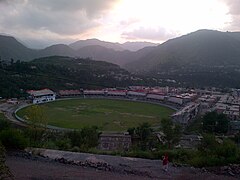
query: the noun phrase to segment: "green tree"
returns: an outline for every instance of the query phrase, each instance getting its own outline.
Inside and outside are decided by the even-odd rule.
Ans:
[[[98,144],[98,132],[97,127],[93,126],[94,127],[84,127],[83,129],[76,131],[67,132],[67,136],[70,140],[71,142],[71,146],[74,147],[76,146],[82,149],[83,150],[87,150],[92,147],[96,147]]]
[[[68,132],[67,131],[66,136],[70,139],[71,143],[71,144],[73,147],[76,146],[80,147],[81,141],[81,131],[79,130],[76,130]]]
[[[10,125],[9,120],[8,122],[2,113],[0,113],[0,131],[7,129],[11,128],[10,127]]]
[[[11,129],[7,129],[0,132],[0,140],[5,147],[11,149],[23,149],[27,147],[28,143],[28,139],[26,139],[26,138],[22,132],[23,131],[17,130],[19,129],[15,129],[9,128]]]
[[[214,135],[210,134],[205,134],[204,136],[203,134],[203,139],[202,139],[200,144],[198,148],[200,152],[208,154],[207,153],[211,154],[209,153],[213,152],[216,148],[218,143],[217,142]]]
[[[28,109],[27,114],[27,118],[29,122],[32,126],[34,128],[41,126],[45,128],[46,128],[47,123],[45,113],[44,115],[44,111],[43,106],[39,105],[33,105],[29,108]]]
[[[210,133],[227,133],[229,124],[229,122],[226,115],[222,114],[218,114],[217,112],[213,111],[214,112],[210,112],[204,115],[203,120],[203,130]]]
[[[154,143],[154,138],[152,132],[153,132],[152,128],[151,128],[149,123],[144,123],[140,124],[135,130],[135,133],[136,135],[139,139],[138,145],[142,151],[143,150],[151,149]]]
[[[214,110],[214,112],[210,112],[205,114],[203,117],[203,130],[208,131],[206,132],[211,132],[211,133],[215,132],[215,128],[217,120],[217,114]]]
[[[93,126],[94,127],[86,127],[81,130],[81,148],[84,149],[88,149],[92,147],[96,147],[98,144],[98,134],[97,127]]]
[[[170,120],[172,119],[162,119],[161,124],[161,128],[165,136],[165,138],[167,142],[169,148],[173,146],[174,145],[179,142],[181,134],[181,129],[182,129],[180,125],[176,124],[175,124]]]
[[[224,157],[226,160],[229,159],[236,159],[238,149],[236,144],[232,141],[228,139],[223,140],[223,143],[218,146],[220,147],[215,149],[216,155],[220,158]]]
[[[133,136],[135,134],[135,130],[137,130],[133,127],[134,128],[128,128],[128,130],[127,130],[129,134],[129,135]]]
[[[39,105],[32,105],[28,110],[26,119],[27,119],[30,125],[30,128],[26,131],[29,135],[31,140],[33,144],[38,144],[39,141],[44,141],[44,134],[46,133],[46,129],[47,125],[46,116],[45,117],[43,106]]]
[[[149,123],[143,123],[141,124],[140,125],[140,126],[136,128],[136,136],[137,134],[140,138],[140,141],[146,141],[152,134],[153,130],[151,128]]]
[[[199,144],[197,156],[194,157],[192,161],[194,165],[202,167],[203,166],[215,166],[226,165],[230,163],[238,163],[240,158],[239,155],[239,149],[235,143],[229,139],[217,140],[215,136],[212,134],[207,134],[203,135],[203,138],[200,145]]]
[[[216,130],[215,128],[216,133],[227,133],[228,131],[229,122],[226,116],[227,115],[221,114],[220,113],[217,117],[216,126]]]

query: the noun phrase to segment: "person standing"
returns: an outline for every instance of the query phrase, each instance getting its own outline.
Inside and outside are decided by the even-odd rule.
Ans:
[[[165,153],[165,155],[163,157],[163,170],[167,172],[168,170],[168,164],[169,162],[167,153]]]

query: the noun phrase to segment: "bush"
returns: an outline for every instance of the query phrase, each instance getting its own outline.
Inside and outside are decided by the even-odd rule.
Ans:
[[[196,156],[187,162],[189,163],[189,164],[195,167],[205,167],[216,166],[220,166],[228,164],[228,161],[225,160],[225,158],[220,158],[216,156],[204,156],[198,155],[200,156]]]
[[[79,147],[80,146],[81,136],[81,132],[79,131],[74,131],[76,130],[72,131],[66,133],[66,137],[68,137],[71,141],[71,145],[74,146],[78,146]]]
[[[73,147],[75,146],[80,147],[80,149],[85,151],[89,149],[89,148],[96,147],[98,144],[98,132],[96,127],[86,127],[81,130],[77,131],[73,131],[69,132],[66,133],[66,138],[67,136],[70,140],[72,148]]]
[[[223,140],[221,144],[216,141],[215,136],[211,135],[204,135],[204,137],[199,147],[198,152],[192,159],[187,162],[192,165],[197,167],[210,166],[217,166],[226,165],[232,163],[238,163],[240,158],[239,148],[237,146],[234,142],[228,139]]]
[[[56,141],[56,146],[59,148],[57,149],[64,150],[69,150],[71,147],[71,143],[70,139],[66,138],[61,140]]]
[[[71,149],[70,150],[70,151],[75,152],[80,152],[80,148],[76,146],[75,146]]]
[[[10,128],[10,124],[7,120],[0,118],[0,131],[5,130]]]
[[[189,164],[195,167],[202,167],[206,166],[209,159],[205,157],[199,156],[197,156],[193,158],[188,161]]]
[[[11,129],[6,129],[8,130],[3,130],[0,134],[0,140],[5,147],[11,149],[22,149],[26,148],[28,144],[28,140],[24,137],[23,133],[19,130]]]
[[[216,148],[216,150],[215,151],[217,156],[220,157],[230,158],[231,157],[236,157],[237,153],[237,147],[235,143],[230,140],[224,140],[222,144],[218,145],[220,147]]]
[[[4,178],[8,179],[12,179],[13,177],[8,167],[6,166],[5,161],[5,149],[0,142],[0,179],[6,179]]]
[[[29,137],[30,142],[31,146],[38,147],[36,146],[41,146],[44,142],[45,144],[46,139],[45,141],[44,137],[46,130],[42,128],[26,128],[24,131],[25,136],[28,137]]]
[[[163,150],[159,150],[155,152],[152,152],[154,159],[162,159],[162,158],[165,154],[166,153],[168,154],[169,158],[170,161],[180,163],[187,163],[189,159],[190,159],[195,156],[196,152],[197,151],[191,150],[179,149],[175,149],[171,150],[167,149],[166,150],[162,149]]]
[[[127,152],[126,155],[131,157],[142,158],[150,159],[154,159],[153,154],[151,152],[147,151],[137,150],[139,151],[135,151]]]
[[[52,149],[58,149],[58,146],[57,146],[55,141],[49,140],[45,142],[42,146],[43,148]]]

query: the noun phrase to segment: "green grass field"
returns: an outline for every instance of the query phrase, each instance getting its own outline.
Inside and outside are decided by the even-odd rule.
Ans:
[[[97,99],[74,99],[70,100],[63,100],[39,105],[43,107],[44,116],[46,117],[48,125],[58,126],[59,127],[76,129],[88,126],[98,126],[99,129],[105,131],[122,131],[126,130],[131,127],[135,127],[144,122],[148,122],[153,126],[159,126],[162,118],[166,118],[175,111],[174,110],[159,105],[129,101],[119,100]],[[27,117],[28,107],[17,112],[17,115],[21,117]]]

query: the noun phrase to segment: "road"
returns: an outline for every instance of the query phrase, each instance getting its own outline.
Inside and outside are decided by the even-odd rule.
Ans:
[[[166,179],[187,180],[233,180],[238,179],[233,177],[216,175],[208,172],[204,172],[200,169],[197,169],[189,167],[174,167],[170,164],[169,168],[169,172],[163,172],[161,166],[162,162],[159,160],[152,160],[136,158],[119,157],[115,156],[99,155],[83,153],[75,153],[63,151],[47,150],[43,153],[50,158],[45,158],[41,156],[31,156],[31,158],[14,154],[7,155],[6,162],[7,166],[8,166],[16,179],[24,180],[33,179],[39,180],[62,179],[67,179],[100,180],[121,180],[119,179],[128,180]],[[53,159],[56,158],[60,158],[63,157],[69,160],[81,161],[92,160],[96,162],[99,161],[103,161],[114,167],[114,170],[107,171],[103,170],[98,170],[97,168],[80,166],[78,165],[73,165],[66,163],[61,163]],[[133,169],[136,173],[134,174],[128,173]],[[129,171],[121,171],[124,169]]]

